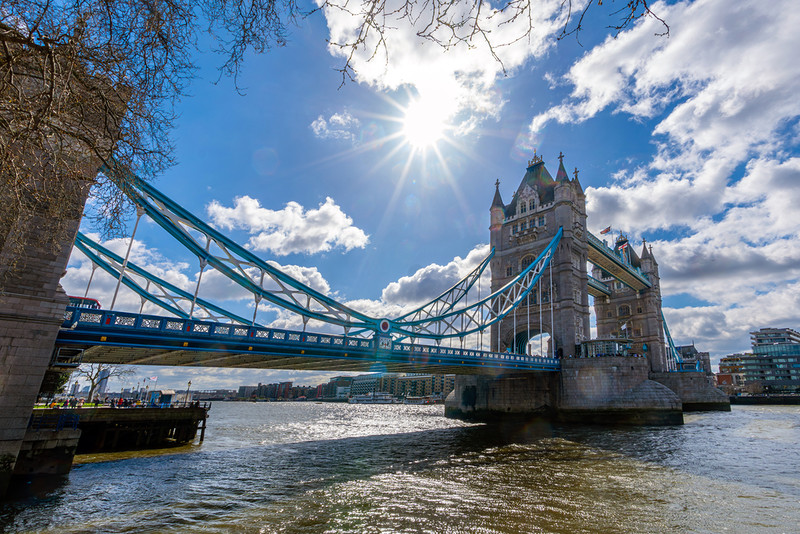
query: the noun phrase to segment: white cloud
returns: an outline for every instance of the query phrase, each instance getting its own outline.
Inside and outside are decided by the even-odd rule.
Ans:
[[[373,30],[368,34],[365,45],[354,52],[351,59],[356,81],[383,89],[393,90],[405,86],[413,86],[422,100],[431,101],[448,117],[455,121],[453,131],[457,134],[466,134],[487,117],[496,117],[503,103],[500,94],[492,88],[496,80],[507,72],[519,68],[529,58],[542,55],[555,41],[554,37],[563,27],[566,15],[559,0],[544,0],[522,16],[515,19],[511,8],[501,12],[490,4],[483,2],[478,20],[495,46],[491,49],[480,34],[469,36],[469,26],[450,28],[443,25],[433,32],[433,39],[446,44],[454,34],[465,41],[444,46],[419,36],[430,30],[428,22],[433,18],[454,21],[462,17],[476,15],[465,10],[476,8],[478,4],[459,3],[452,5],[447,13],[433,13],[434,3],[405,4],[404,0],[388,0],[379,17],[384,26],[383,42]],[[364,15],[352,6],[347,10],[326,6],[324,10],[330,34],[329,53],[345,60],[351,52],[338,44],[355,42]],[[533,27],[531,35],[524,36],[530,20]],[[574,2],[574,9],[579,9],[583,2]]]
[[[680,237],[664,238],[652,244],[661,268],[663,294],[685,294],[710,302],[709,306],[668,310],[667,314],[674,337],[704,343],[717,355],[749,348],[748,331],[765,326],[797,326],[800,320],[796,289],[800,275],[800,220],[795,209],[800,199],[797,127],[800,108],[795,89],[800,85],[800,65],[795,56],[800,47],[800,15],[789,0],[777,2],[704,0],[652,6],[671,25],[669,38],[654,37],[659,22],[645,19],[631,30],[594,48],[574,64],[564,79],[573,87],[570,98],[533,118],[531,128],[536,132],[549,121],[580,123],[591,119],[605,109],[641,120],[654,120],[653,138],[657,151],[652,160],[632,169],[623,169],[610,186],[586,188],[589,222],[599,228],[608,225],[634,233],[680,229]]]
[[[356,248],[364,248],[370,240],[365,232],[353,225],[353,220],[329,197],[316,209],[305,210],[298,202],[289,202],[284,209],[278,211],[262,208],[258,200],[248,196],[236,197],[233,208],[225,207],[215,200],[206,207],[214,225],[227,229],[243,229],[252,235],[247,244],[248,248],[259,251],[269,251],[279,256],[294,253],[302,253],[311,254],[330,251],[333,247],[340,247],[347,251]]]
[[[390,283],[382,292],[381,302],[394,305],[404,306],[410,309],[430,301],[448,289],[464,277],[471,271],[485,258],[489,251],[489,245],[477,245],[465,258],[457,257],[445,265],[431,264],[416,271],[413,275],[402,277],[398,281]],[[484,295],[489,295],[489,283],[484,283],[488,278],[488,272],[485,272],[486,278],[483,283]]]
[[[360,126],[360,121],[346,110],[341,113],[335,113],[326,120],[321,114],[310,126],[316,137],[323,139],[342,139],[356,142],[358,138]]]

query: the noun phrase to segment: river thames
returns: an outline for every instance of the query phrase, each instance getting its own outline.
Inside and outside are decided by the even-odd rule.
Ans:
[[[736,533],[800,531],[800,406],[734,406],[732,412],[686,414],[683,427],[554,427],[543,423],[511,428],[469,424],[444,418],[442,406],[358,405],[307,403],[213,403],[205,443],[167,451],[79,456],[70,476],[55,488],[28,488],[40,494],[0,505],[0,532],[103,532],[384,533],[671,532]]]

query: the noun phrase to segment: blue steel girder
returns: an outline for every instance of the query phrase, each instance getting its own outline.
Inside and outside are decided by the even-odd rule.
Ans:
[[[75,241],[75,245],[92,263],[120,281],[124,285],[136,293],[142,300],[142,305],[146,300],[179,317],[188,318],[193,314],[194,308],[198,309],[201,315],[213,320],[218,320],[225,318],[238,323],[247,324],[251,322],[216,305],[199,297],[195,296],[152,274],[130,261],[124,263],[124,259],[78,231]],[[135,274],[145,281],[145,287],[131,277],[131,273]],[[158,290],[161,295],[155,295],[153,290]],[[188,313],[181,305],[189,308]],[[124,271],[121,266],[125,263]]]
[[[346,330],[353,327],[377,330],[379,321],[344,305],[287,275],[236,243],[205,223],[152,186],[134,175],[128,174],[130,187],[126,187],[126,193],[138,207],[199,259],[202,264],[209,265],[253,294],[257,304],[263,299],[302,316],[306,319],[314,319],[342,326]],[[201,244],[192,232],[203,237],[206,241]],[[212,253],[211,244],[217,248],[219,255]],[[272,288],[264,287],[265,280],[272,284]]]
[[[412,338],[426,338],[433,339],[462,338],[466,335],[481,331],[500,321],[524,301],[539,281],[550,262],[563,234],[563,228],[560,227],[551,241],[533,262],[514,279],[490,295],[468,306],[454,310],[432,319],[419,319],[393,324],[393,331]]]
[[[598,238],[587,231],[588,255],[588,261],[612,275],[617,280],[637,291],[652,287],[651,283],[644,274],[618,257],[613,250],[608,247]]]
[[[515,279],[495,293],[469,306],[454,309],[481,275],[491,257],[486,259],[461,282],[427,305],[393,320],[370,317],[336,301],[307,286],[264,261],[205,223],[149,184],[126,171],[128,179],[123,188],[137,206],[199,259],[202,267],[209,265],[253,294],[257,305],[263,299],[302,316],[305,324],[309,318],[342,326],[347,334],[350,329],[400,335],[405,337],[438,339],[461,337],[485,329],[500,320],[524,299],[539,279],[543,269],[548,263],[561,236],[562,229],[538,259]],[[272,287],[265,287],[265,278]]]
[[[102,310],[68,307],[64,324],[57,338],[56,347],[84,348],[83,361],[87,363],[110,363],[140,365],[176,365],[289,369],[340,370],[371,370],[377,365],[396,371],[437,371],[469,374],[482,373],[494,374],[502,370],[522,372],[556,371],[561,367],[557,359],[531,356],[400,343],[395,343],[383,350],[376,340],[230,324]]]

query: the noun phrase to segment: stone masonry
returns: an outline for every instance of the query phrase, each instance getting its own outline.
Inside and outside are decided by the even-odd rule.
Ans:
[[[56,217],[37,210],[35,204],[28,212],[13,214],[6,212],[1,215],[3,227],[9,228],[0,249],[0,374],[0,498],[4,494],[11,476],[42,381],[51,359],[56,336],[62,323],[68,299],[58,282],[65,270],[88,190],[87,184],[76,182],[72,202],[72,209]],[[26,255],[20,258],[12,248],[18,242],[26,243]],[[52,246],[52,234],[57,228],[63,233],[58,240],[61,244],[57,247]]]
[[[518,306],[514,313],[492,328],[492,350],[502,350],[510,347],[514,352],[524,353],[529,339],[541,333],[548,333],[551,337],[551,345],[546,355],[565,357],[576,354],[576,346],[590,336],[590,314],[587,289],[587,256],[585,195],[576,175],[572,181],[568,177],[561,158],[555,181],[545,167],[541,157],[533,157],[521,182],[508,205],[504,204],[497,188],[491,208],[491,245],[496,250],[492,263],[492,291],[496,291],[515,277],[543,251],[561,227],[563,234],[549,267],[538,284],[542,289],[531,293],[525,305]]]

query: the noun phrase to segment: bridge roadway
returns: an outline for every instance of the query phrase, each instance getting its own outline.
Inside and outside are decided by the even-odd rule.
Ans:
[[[422,372],[436,374],[499,374],[503,372],[551,372],[560,370],[559,359],[398,342],[379,343],[376,339],[360,338],[186,319],[82,308],[68,307],[56,341],[56,348],[82,349],[82,362],[136,365],[184,366],[368,372]]]

